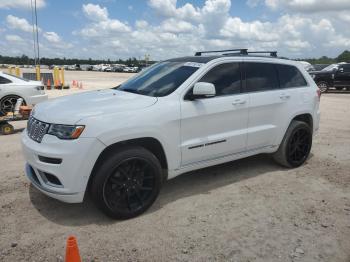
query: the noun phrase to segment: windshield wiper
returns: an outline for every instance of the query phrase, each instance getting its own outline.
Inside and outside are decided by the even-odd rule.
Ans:
[[[125,88],[126,89],[118,89],[119,91],[123,91],[137,94],[141,94],[140,93],[138,90]]]

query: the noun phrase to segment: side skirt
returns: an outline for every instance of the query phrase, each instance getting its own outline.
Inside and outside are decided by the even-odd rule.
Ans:
[[[266,146],[250,150],[227,155],[220,157],[206,160],[200,161],[182,166],[180,168],[168,171],[168,179],[174,178],[175,177],[181,174],[195,170],[203,168],[220,164],[240,159],[258,154],[263,153],[271,153],[275,152],[278,148],[278,144],[274,146]]]

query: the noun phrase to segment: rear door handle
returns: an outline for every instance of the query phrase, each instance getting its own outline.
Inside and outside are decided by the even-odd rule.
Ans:
[[[237,100],[233,100],[235,101],[231,104],[234,105],[242,105],[246,103],[246,100],[239,99],[235,99]]]

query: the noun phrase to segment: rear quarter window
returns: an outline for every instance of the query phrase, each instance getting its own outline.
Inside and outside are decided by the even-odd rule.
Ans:
[[[278,73],[280,85],[280,88],[286,88],[299,87],[303,87],[307,86],[307,83],[301,72],[294,66],[288,65],[276,64],[276,66]]]

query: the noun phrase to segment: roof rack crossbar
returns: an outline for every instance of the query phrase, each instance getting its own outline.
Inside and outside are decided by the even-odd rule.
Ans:
[[[270,54],[270,56],[275,57],[277,57],[277,51],[250,51],[246,53],[251,54]]]
[[[209,53],[217,53],[234,52],[239,52],[241,54],[246,54],[244,55],[248,54],[248,49],[231,49],[227,50],[223,50],[207,51],[203,51],[197,52],[196,51],[195,56],[201,56],[202,54]]]

